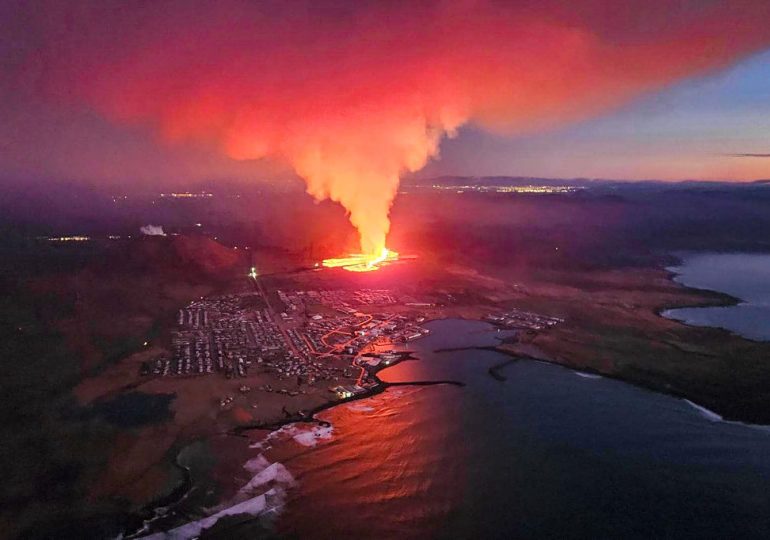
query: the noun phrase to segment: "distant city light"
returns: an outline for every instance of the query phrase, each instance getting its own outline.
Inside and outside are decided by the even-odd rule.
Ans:
[[[42,237],[40,238],[53,242],[82,242],[91,240],[90,236],[76,235],[71,236],[49,237]]]
[[[209,198],[213,197],[213,194],[209,192],[174,192],[170,193],[161,193],[159,197],[166,198]]]
[[[467,192],[490,193],[515,193],[538,194],[572,193],[583,189],[582,187],[572,186],[524,185],[510,185],[506,186],[484,185],[466,185],[458,186],[452,185],[432,184],[429,189],[441,191],[451,191],[460,194]]]
[[[248,274],[252,279],[256,279],[258,275],[255,267],[251,267],[251,270],[249,274]]]

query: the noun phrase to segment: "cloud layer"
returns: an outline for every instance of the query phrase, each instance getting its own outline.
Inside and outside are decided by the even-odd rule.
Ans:
[[[6,68],[17,85],[27,87],[52,104],[85,105],[112,122],[153,127],[165,141],[191,141],[216,147],[234,159],[274,158],[287,163],[307,182],[307,191],[318,200],[331,199],[343,205],[359,232],[364,253],[379,253],[389,229],[389,213],[402,173],[420,169],[437,154],[441,139],[469,121],[488,130],[516,133],[543,129],[594,115],[678,80],[721,68],[770,44],[770,3],[763,0],[734,2],[700,1],[655,2],[591,0],[585,2],[464,0],[423,2],[237,1],[202,2],[188,1],[122,2],[105,0],[89,2],[26,2],[7,7],[2,19],[18,30],[2,46],[11,56]]]

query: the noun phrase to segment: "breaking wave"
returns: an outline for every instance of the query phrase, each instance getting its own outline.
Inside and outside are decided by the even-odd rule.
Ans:
[[[573,371],[577,376],[588,379],[600,379],[604,378],[602,376],[597,374],[589,373],[578,371]]]
[[[741,426],[770,432],[770,426],[727,420],[717,413],[711,410],[697,404],[687,399],[682,400],[699,412],[701,416],[713,422],[717,422]]]
[[[278,515],[286,501],[288,489],[296,484],[294,477],[282,463],[276,462],[272,463],[261,453],[244,463],[243,468],[252,475],[251,480],[241,487],[233,499],[215,508],[215,512],[206,517],[190,522],[164,532],[160,532],[142,537],[146,540],[186,540],[198,537],[203,531],[212,527],[221,519],[227,516],[244,515],[273,518]],[[300,427],[296,425],[287,425],[268,434],[264,439],[248,446],[252,449],[265,451],[271,448],[271,443],[277,438],[290,438],[302,446],[313,447],[320,441],[332,439],[334,429],[330,426]]]

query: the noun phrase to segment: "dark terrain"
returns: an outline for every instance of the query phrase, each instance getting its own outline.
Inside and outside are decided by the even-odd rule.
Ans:
[[[0,199],[0,354],[4,367],[0,380],[3,393],[1,463],[8,474],[0,491],[0,521],[7,536],[41,538],[58,529],[62,538],[113,535],[125,501],[109,496],[94,496],[92,489],[120,433],[134,428],[78,406],[71,391],[84,377],[92,377],[160,335],[183,303],[223,287],[252,264],[253,253],[259,253],[262,272],[285,270],[340,253],[355,245],[356,238],[339,207],[326,203],[316,205],[294,185],[280,191],[268,187],[206,186],[215,196],[204,200],[160,200],[155,193],[135,193],[123,197],[65,185],[38,194],[2,193]],[[394,207],[390,248],[420,255],[423,271],[410,286],[429,288],[452,287],[441,275],[442,269],[460,265],[512,287],[522,283],[526,292],[516,296],[516,306],[567,317],[568,323],[551,333],[533,338],[532,344],[554,361],[598,371],[656,389],[687,396],[734,419],[770,423],[770,368],[766,364],[769,348],[713,329],[692,329],[657,316],[657,310],[675,305],[731,302],[723,295],[687,290],[671,282],[663,269],[681,250],[770,252],[770,187],[765,183],[742,185],[689,183],[675,184],[572,181],[579,192],[554,195],[435,192],[412,181]],[[479,308],[512,301],[495,298],[495,285],[480,279],[478,288],[457,293],[458,302]],[[166,232],[181,236],[140,237],[139,227],[149,223],[163,225]],[[41,236],[90,235],[88,242],[55,243]],[[535,183],[534,179],[488,179],[485,184]],[[162,419],[165,404],[153,405]]]

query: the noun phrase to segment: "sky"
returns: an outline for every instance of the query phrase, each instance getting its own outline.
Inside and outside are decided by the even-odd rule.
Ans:
[[[611,103],[584,119],[571,117],[521,134],[492,131],[474,121],[463,123],[452,138],[444,138],[418,175],[503,175],[553,177],[586,177],[624,179],[717,179],[748,180],[770,178],[770,158],[758,155],[770,153],[770,53],[765,42],[703,73],[686,74],[656,88],[644,89],[621,104]],[[0,176],[5,183],[33,178],[63,178],[95,183],[140,183],[181,182],[223,178],[285,179],[295,177],[292,166],[273,156],[257,160],[237,160],[213,146],[194,140],[165,140],[150,123],[117,121],[91,101],[29,98],[29,87],[0,83],[0,136]],[[52,17],[69,15],[48,2],[8,2],[0,10],[4,50],[5,64],[0,69],[14,76],[28,59],[17,53],[39,45],[57,29],[32,15],[29,11],[50,12]],[[636,2],[603,2],[621,15],[605,17],[618,33],[633,20],[636,32],[661,32],[659,20],[639,16]],[[663,17],[671,15],[679,5],[679,18],[695,18],[698,10],[694,6],[720,2],[678,2],[664,2]],[[277,30],[287,30],[298,23],[282,15],[273,22]],[[330,3],[333,7],[345,18],[345,3]],[[27,12],[18,7],[25,4],[34,6]],[[111,21],[99,11],[105,26]],[[117,4],[105,2],[114,12]],[[546,44],[542,54],[552,54]],[[99,21],[87,27],[93,32]],[[604,3],[590,0],[583,5]],[[112,53],[119,55],[120,43]],[[36,75],[25,73],[27,80]]]
[[[362,252],[375,256],[383,250],[390,225],[389,212],[404,175],[500,175],[634,179],[722,179],[740,181],[769,177],[767,96],[770,41],[770,3],[766,0],[403,0],[136,0],[5,0],[0,7],[0,182],[24,187],[25,182],[69,180],[121,188],[224,179],[302,180],[310,197],[340,203],[359,233]]]
[[[462,129],[458,137],[443,142],[440,159],[427,166],[420,174],[426,177],[446,175],[514,175],[553,178],[580,178],[685,180],[692,179],[745,181],[770,178],[770,51],[759,53],[717,73],[684,81],[638,99],[627,105],[592,119],[529,136],[502,136],[471,127]]]
[[[439,155],[418,174],[422,177],[503,175],[560,178],[753,180],[770,178],[770,146],[770,51],[762,52],[714,74],[685,81],[638,98],[631,103],[591,119],[550,129],[533,135],[515,136],[489,132],[473,126],[461,128],[455,137],[442,141]],[[234,160],[210,148],[164,143],[151,130],[138,126],[114,125],[90,111],[66,109],[8,111],[2,110],[5,125],[14,129],[0,144],[0,174],[9,179],[39,177],[85,180],[94,184],[105,178],[117,184],[134,181],[141,183],[215,180],[221,178],[267,179],[276,178],[289,182],[293,172],[273,161],[246,162]]]

